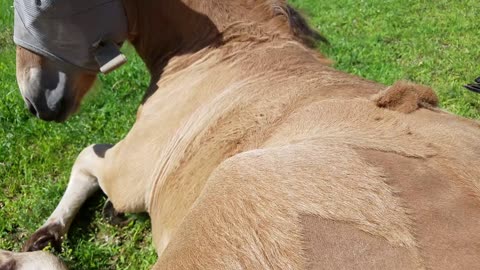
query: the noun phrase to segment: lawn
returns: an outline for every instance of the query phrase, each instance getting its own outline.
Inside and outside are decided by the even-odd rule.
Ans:
[[[461,86],[480,75],[480,34],[478,30],[478,0],[448,0],[429,1],[407,0],[291,0],[292,4],[308,16],[312,25],[323,33],[330,40],[330,45],[319,45],[319,49],[334,61],[338,69],[389,85],[400,78],[432,86],[440,96],[442,107],[466,117],[480,119],[480,96],[465,90]],[[136,109],[149,78],[140,60],[134,56],[131,48],[126,48],[130,60],[128,65],[106,77],[101,76],[95,90],[88,97],[79,113],[66,123],[62,125],[42,122],[30,116],[17,89],[15,78],[15,54],[12,39],[12,0],[0,0],[0,249],[19,250],[23,242],[48,216],[59,200],[67,183],[70,169],[78,153],[85,147],[93,143],[115,143],[127,133],[133,122]],[[111,227],[102,220],[100,214],[104,198],[97,195],[82,211],[71,231],[60,255],[72,269],[146,269],[155,262],[156,256],[151,244],[150,225],[148,218],[141,215],[132,216],[133,221],[124,228]]]

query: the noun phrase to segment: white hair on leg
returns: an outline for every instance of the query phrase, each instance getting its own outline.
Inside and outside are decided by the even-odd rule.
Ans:
[[[93,145],[86,148],[81,152],[73,166],[68,186],[59,204],[41,228],[34,233],[27,242],[24,247],[23,251],[33,251],[42,249],[50,244],[56,249],[60,249],[62,238],[68,231],[71,224],[76,215],[83,204],[89,197],[99,189],[99,185],[97,177],[98,173],[102,168],[103,162],[103,156],[108,149],[113,145]]]

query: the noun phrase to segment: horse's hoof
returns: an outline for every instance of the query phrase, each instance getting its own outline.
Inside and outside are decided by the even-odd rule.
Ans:
[[[103,211],[103,217],[109,224],[117,226],[123,226],[127,225],[130,221],[131,220],[127,218],[124,213],[121,213],[116,210],[110,200],[107,200],[107,201],[104,206]]]
[[[62,233],[63,225],[56,223],[52,223],[37,230],[27,241],[23,247],[22,252],[29,252],[42,250],[46,247],[50,245],[54,249],[59,252],[61,251],[62,240]]]

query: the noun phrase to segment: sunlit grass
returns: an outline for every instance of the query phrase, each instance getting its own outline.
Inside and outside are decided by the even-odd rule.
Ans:
[[[439,94],[442,106],[452,112],[471,118],[480,118],[480,95],[465,90],[462,86],[480,75],[480,34],[478,28],[478,14],[480,7],[477,0],[450,0],[428,1],[406,0],[367,0],[363,1],[343,0],[290,0],[310,17],[313,26],[322,32],[331,41],[331,46],[321,46],[321,50],[336,62],[335,66],[344,71],[386,84],[391,84],[400,79],[404,79],[432,86]]]

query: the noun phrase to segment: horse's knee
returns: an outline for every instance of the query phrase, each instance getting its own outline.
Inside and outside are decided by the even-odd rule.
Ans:
[[[105,159],[107,151],[113,147],[113,145],[107,144],[94,144],[82,150],[80,154],[77,157],[72,169],[70,181],[78,181],[84,179],[92,182],[92,184],[100,186],[104,192],[102,182],[103,176],[105,173]],[[82,177],[77,177],[78,174]]]

